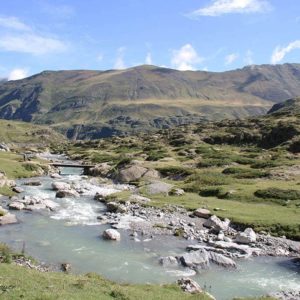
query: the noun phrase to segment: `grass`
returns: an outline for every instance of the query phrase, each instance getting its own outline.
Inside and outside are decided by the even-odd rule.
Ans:
[[[115,299],[122,300],[138,300],[142,299],[157,300],[161,299],[180,300],[203,300],[210,299],[205,295],[191,295],[183,292],[175,285],[138,285],[120,284],[109,281],[96,274],[91,273],[80,276],[53,272],[43,273],[8,264],[0,264],[0,298],[4,300],[24,299],[37,300],[48,300],[79,299],[92,300],[96,299],[107,300]]]

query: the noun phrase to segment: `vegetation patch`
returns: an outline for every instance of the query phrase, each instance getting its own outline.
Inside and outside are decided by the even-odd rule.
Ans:
[[[258,190],[254,193],[256,197],[257,197],[265,199],[271,199],[290,200],[300,200],[300,191],[298,190],[287,190],[276,188],[270,188],[266,189],[262,189]]]

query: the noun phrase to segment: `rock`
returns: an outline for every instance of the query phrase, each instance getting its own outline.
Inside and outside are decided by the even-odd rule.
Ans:
[[[225,236],[223,240],[226,242],[231,243],[232,243],[232,239],[228,237]]]
[[[15,215],[10,213],[6,213],[5,215],[0,217],[0,223],[1,227],[3,225],[13,224],[18,223],[18,221]]]
[[[199,249],[199,250],[183,254],[183,255],[179,257],[179,259],[183,266],[193,268],[199,269],[197,268],[204,269],[205,269],[209,267],[209,256],[207,251],[203,249]]]
[[[71,189],[71,187],[68,183],[62,182],[53,182],[52,185],[52,189],[57,191],[62,190],[67,190]]]
[[[25,205],[23,203],[16,201],[11,203],[10,202],[9,207],[10,209],[19,210],[21,210],[25,208]]]
[[[119,232],[117,230],[113,229],[106,229],[103,233],[103,235],[102,235],[104,239],[110,240],[114,240],[119,241],[121,237]]]
[[[152,201],[149,198],[141,196],[142,195],[137,195],[133,194],[135,195],[131,195],[128,200],[131,202],[144,203],[148,203]]]
[[[221,231],[220,231],[217,237],[217,240],[221,241],[224,240],[225,236],[223,232]]]
[[[97,192],[94,197],[94,200],[102,202],[104,202],[104,198],[103,195]]]
[[[68,189],[70,190],[58,190],[56,194],[56,198],[74,197],[78,197],[80,196],[78,192],[72,189]]]
[[[27,186],[41,186],[42,184],[42,182],[38,180],[36,180],[32,181],[24,182],[23,184]]]
[[[149,169],[142,177],[146,179],[160,179],[161,177],[160,173],[157,170],[153,169]]]
[[[238,243],[243,244],[247,244],[255,242],[257,237],[253,229],[251,228],[246,228],[244,232],[240,232],[236,235],[235,242]]]
[[[118,181],[125,183],[136,181],[140,179],[148,170],[148,169],[138,165],[132,165],[128,167],[127,167],[124,169],[120,170],[118,175],[117,178]]]
[[[52,173],[51,175],[50,173],[50,177],[54,179],[59,179],[63,177],[57,173]]]
[[[24,189],[20,187],[15,186],[15,187],[12,188],[13,191],[17,193],[21,193],[24,192]]]
[[[119,207],[119,203],[115,202],[108,202],[106,205],[108,213],[109,212],[117,212],[117,211]]]
[[[203,208],[199,208],[193,212],[194,215],[198,217],[207,219],[211,217],[211,212],[207,209]]]
[[[58,206],[60,205],[55,202],[51,200],[47,199],[45,199],[44,201],[43,199],[43,204],[49,209],[52,211],[55,211],[57,207],[60,207]]]
[[[230,267],[235,268],[236,268],[236,263],[230,258],[224,256],[224,255],[217,253],[211,251],[210,253],[209,251],[209,260],[214,263],[221,266],[228,268]]]
[[[178,284],[184,292],[187,292],[192,294],[203,293],[202,289],[201,288],[198,283],[193,280],[189,278],[182,278],[177,281]]]
[[[173,256],[169,256],[165,257],[160,257],[159,259],[159,263],[163,266],[177,266],[178,264],[178,263],[177,259]]]
[[[294,291],[283,291],[271,293],[267,296],[280,300],[299,300],[300,298],[300,290],[296,291],[296,290]]]
[[[215,232],[218,233],[221,231],[227,231],[229,227],[230,221],[231,220],[225,219],[225,221],[221,221],[217,216],[214,215],[212,216],[204,222],[203,226],[209,228]]]
[[[10,150],[10,148],[4,143],[0,143],[0,150],[7,152],[11,151]]]
[[[173,185],[160,181],[155,181],[146,186],[148,194],[168,194],[171,190],[173,187]]]
[[[185,191],[182,189],[178,188],[174,188],[170,191],[170,195],[179,196],[181,196],[185,194]]]
[[[61,266],[62,271],[65,272],[70,272],[71,268],[71,264],[69,263],[62,263]]]
[[[105,162],[106,163],[102,163],[98,164],[94,167],[89,169],[88,171],[88,175],[95,176],[100,176],[105,177],[110,172],[112,168],[109,164]]]
[[[36,203],[38,204],[27,205],[25,209],[31,211],[33,211],[45,209],[47,208],[45,204],[41,203]]]

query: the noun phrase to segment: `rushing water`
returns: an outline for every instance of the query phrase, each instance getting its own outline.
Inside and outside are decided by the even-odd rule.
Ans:
[[[158,236],[151,240],[139,236],[140,242],[133,241],[127,231],[121,231],[121,242],[112,242],[101,239],[101,234],[108,226],[98,224],[97,217],[105,208],[102,204],[92,199],[97,190],[107,194],[129,187],[122,185],[118,186],[106,185],[99,187],[93,185],[79,175],[78,169],[68,170],[69,175],[63,175],[63,182],[81,182],[87,189],[80,198],[73,198],[55,199],[55,192],[51,190],[51,183],[56,180],[45,177],[39,178],[43,184],[36,187],[26,186],[24,194],[45,197],[55,201],[60,205],[56,212],[31,212],[21,211],[16,213],[21,223],[14,225],[0,227],[0,240],[20,251],[24,245],[27,253],[48,264],[56,264],[64,262],[70,262],[75,273],[97,272],[113,280],[121,282],[144,283],[165,283],[174,282],[177,278],[190,275],[186,269],[170,268],[164,268],[158,264],[158,258],[163,255],[176,255],[185,251],[185,247],[192,242],[173,237]],[[193,277],[201,286],[205,288],[219,300],[231,299],[235,296],[256,296],[279,290],[300,289],[300,270],[290,259],[282,258],[261,257],[238,261],[238,268],[234,270],[228,270],[215,266]]]

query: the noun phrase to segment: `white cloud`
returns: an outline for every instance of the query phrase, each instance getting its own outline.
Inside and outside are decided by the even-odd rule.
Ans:
[[[213,16],[211,17],[219,16],[224,14],[237,13],[260,13],[270,11],[271,7],[270,3],[266,0],[214,0],[210,5],[199,9],[192,12],[189,16],[193,17],[204,16]]]
[[[145,59],[145,64],[150,65],[154,64],[153,63],[152,60],[152,56],[150,52],[148,52]]]
[[[179,70],[194,70],[196,65],[202,62],[203,58],[199,56],[195,49],[189,44],[187,44],[183,46],[178,50],[173,50],[171,62],[172,66]]]
[[[124,53],[126,49],[125,47],[120,47],[117,51],[117,56],[114,64],[114,68],[117,69],[125,69],[126,67],[124,60]]]
[[[225,65],[230,65],[235,61],[236,61],[239,55],[237,53],[233,53],[228,55],[225,57]]]
[[[296,40],[286,45],[288,46],[284,47],[277,46],[273,52],[272,56],[271,57],[271,63],[274,64],[281,62],[288,53],[296,49],[299,49],[300,47],[300,40]]]
[[[64,52],[67,48],[66,44],[62,41],[58,39],[54,38],[45,37],[34,33],[29,34],[8,35],[0,37],[0,50],[15,52],[19,52],[28,53],[35,55],[39,55],[56,52]]]
[[[0,26],[16,30],[23,31],[29,31],[31,30],[30,26],[27,25],[18,19],[19,18],[13,17],[0,17]]]
[[[14,69],[10,72],[8,76],[8,80],[17,80],[22,79],[28,77],[28,70],[20,68],[15,68],[17,69]]]
[[[249,49],[246,53],[244,60],[247,66],[248,65],[253,65],[254,63],[253,56],[253,52],[250,50]]]

